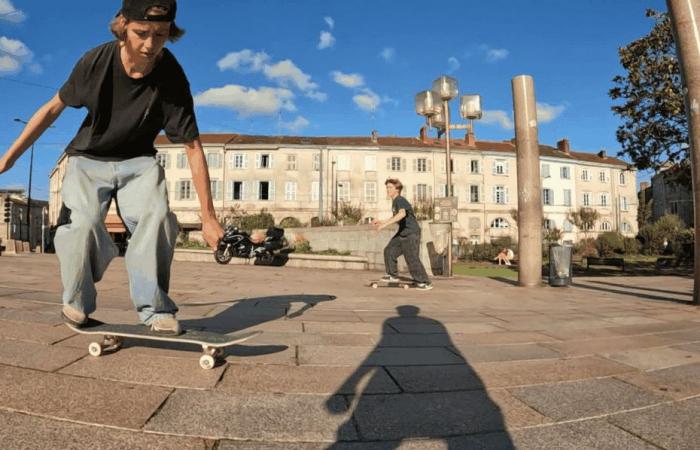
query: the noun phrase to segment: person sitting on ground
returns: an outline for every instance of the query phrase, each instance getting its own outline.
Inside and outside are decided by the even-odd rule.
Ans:
[[[502,248],[498,254],[498,255],[493,259],[498,261],[498,265],[501,265],[502,261],[505,265],[510,266],[511,264],[510,259],[514,258],[514,254],[512,250],[508,248]]]

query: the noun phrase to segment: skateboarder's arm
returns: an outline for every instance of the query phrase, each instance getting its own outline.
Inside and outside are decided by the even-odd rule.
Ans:
[[[56,94],[52,99],[41,107],[31,118],[19,136],[2,158],[0,158],[0,174],[10,169],[18,158],[24,153],[60,115],[66,106]]]
[[[388,220],[379,222],[376,229],[380,230],[391,224],[399,222],[404,218],[406,217],[406,210],[402,208],[398,211],[396,215],[395,215],[389,219]]]
[[[210,180],[206,160],[200,140],[198,138],[193,141],[185,144],[186,151],[192,174],[192,178],[196,191],[200,201],[203,237],[212,249],[216,249],[219,240],[223,238],[223,230],[216,217],[215,211],[211,194]]]

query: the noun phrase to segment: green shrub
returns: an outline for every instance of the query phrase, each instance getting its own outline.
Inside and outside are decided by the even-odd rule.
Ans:
[[[575,254],[582,258],[590,256],[593,257],[598,257],[598,250],[596,244],[596,240],[592,238],[584,238],[575,244],[574,249]]]
[[[658,219],[655,223],[645,225],[640,229],[639,234],[643,240],[643,250],[645,254],[656,255],[661,254],[665,249],[664,243],[672,243],[676,236],[684,230],[685,226],[680,218],[676,215],[667,214]]]
[[[312,249],[309,241],[302,237],[303,238],[298,238],[295,242],[295,243],[294,250],[295,248],[295,253],[311,253]]]
[[[623,241],[624,255],[638,255],[641,249],[641,245],[639,241],[635,238],[629,237],[625,237]]]
[[[310,222],[311,227],[333,226],[337,225],[337,221],[336,221],[335,217],[323,218],[325,219],[320,219],[317,217],[312,217],[311,221]]]
[[[342,221],[344,225],[354,225],[358,224],[361,220],[364,214],[361,206],[355,206],[348,202],[342,202],[338,208],[338,220]]]
[[[287,217],[283,219],[279,222],[279,227],[284,228],[298,228],[303,226],[300,220],[294,217]]]
[[[683,230],[676,234],[671,242],[671,247],[674,255],[680,258],[692,257],[694,250],[694,244],[695,238],[694,233],[694,229],[689,228],[684,230]]]
[[[257,229],[266,229],[274,227],[275,222],[273,216],[264,209],[263,209],[257,214],[249,215],[245,215],[240,218],[240,222],[239,227],[243,230],[250,232]]]
[[[329,249],[317,252],[313,252],[320,255],[330,255],[347,256],[351,255],[351,251],[341,251],[331,248]]]
[[[596,247],[601,258],[602,257],[611,257],[615,253],[624,253],[624,238],[619,232],[606,232],[601,234],[600,234],[596,240]]]

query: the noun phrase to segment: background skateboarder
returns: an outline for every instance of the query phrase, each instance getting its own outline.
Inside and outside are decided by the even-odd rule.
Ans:
[[[418,289],[428,290],[433,288],[429,278],[419,257],[421,231],[411,205],[401,194],[403,186],[398,179],[387,179],[385,183],[387,195],[392,199],[392,211],[393,217],[384,221],[373,221],[378,231],[393,223],[399,223],[398,232],[394,235],[384,250],[385,265],[387,274],[381,279],[385,281],[399,281],[397,260],[399,256],[403,255]]]
[[[216,218],[211,197],[208,169],[200,140],[188,81],[183,70],[171,52],[164,48],[166,41],[177,41],[185,32],[175,25],[176,0],[124,0],[121,9],[111,23],[111,30],[116,39],[89,51],[79,60],[69,78],[54,97],[36,112],[20,135],[0,161],[0,174],[8,170],[22,154],[59,116],[67,106],[87,109],[87,116],[75,137],[65,150],[69,157],[61,194],[63,202],[70,212],[69,222],[57,228],[55,246],[60,263],[63,286],[63,317],[74,326],[83,326],[96,307],[95,282],[100,280],[110,261],[119,252],[105,229],[104,220],[112,199],[116,200],[119,213],[132,235],[126,257],[131,296],[141,320],[155,331],[167,334],[180,334],[180,326],[175,317],[178,308],[168,295],[170,270],[178,228],[176,218],[169,208],[163,170],[155,158],[154,140],[162,129],[172,142],[184,144],[190,165],[195,188],[200,199],[203,235],[210,247],[215,249],[224,233]]]

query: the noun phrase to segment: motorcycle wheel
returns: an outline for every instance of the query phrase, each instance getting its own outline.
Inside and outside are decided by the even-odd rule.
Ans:
[[[232,258],[232,254],[226,254],[226,249],[225,247],[223,248],[218,248],[214,253],[214,257],[217,263],[224,265],[229,263]]]

